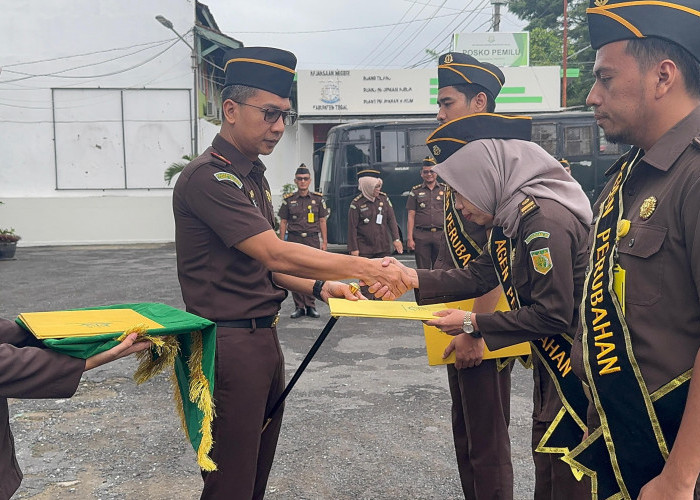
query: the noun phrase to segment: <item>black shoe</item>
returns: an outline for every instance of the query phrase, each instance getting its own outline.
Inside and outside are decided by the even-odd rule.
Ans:
[[[306,315],[313,318],[318,318],[321,316],[320,315],[316,310],[314,307],[307,307],[306,310]]]
[[[305,315],[305,310],[302,308],[296,308],[296,309],[290,316],[290,318],[295,319]]]

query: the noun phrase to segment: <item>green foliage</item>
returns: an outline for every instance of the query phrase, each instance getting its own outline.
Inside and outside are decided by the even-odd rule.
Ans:
[[[563,38],[563,2],[553,2],[549,0],[511,0],[508,5],[508,10],[529,23],[525,29],[531,31],[531,65],[556,65],[562,66]],[[567,107],[584,106],[586,97],[593,83],[592,69],[596,53],[591,49],[585,10],[588,6],[588,0],[569,0],[567,14],[568,18],[567,41],[567,68],[579,68],[580,77],[567,79]]]
[[[287,183],[282,186],[282,194],[283,196],[287,194],[293,193],[296,189],[296,185],[292,183]]]
[[[543,28],[537,27],[530,30],[530,63],[534,66],[548,66],[561,64],[562,48],[562,41],[559,35],[553,31]]]
[[[9,229],[0,229],[0,242],[5,243],[13,242],[17,242],[21,237],[15,233],[14,227]]]
[[[5,229],[0,229],[0,242],[5,243],[12,242],[16,242],[22,238],[15,233],[15,228]],[[0,201],[0,205],[5,204]]]
[[[188,163],[195,159],[197,155],[186,155],[182,156],[182,161],[174,162],[165,170],[164,175],[164,179],[170,186],[172,179],[186,167]]]

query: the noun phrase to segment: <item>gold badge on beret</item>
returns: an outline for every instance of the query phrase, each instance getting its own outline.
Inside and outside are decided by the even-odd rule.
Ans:
[[[629,231],[631,226],[631,222],[626,219],[622,219],[618,221],[617,228],[617,237],[618,239],[623,237],[627,235]]]
[[[453,55],[448,53],[445,57],[444,59],[444,63],[449,64],[453,62]]]
[[[441,149],[436,145],[434,145],[433,148],[433,153],[435,156],[439,156],[441,152]]]
[[[642,204],[640,208],[640,217],[644,220],[649,219],[655,210],[657,206],[657,199],[654,195],[645,199]]]
[[[607,4],[608,2],[608,0],[595,0],[595,2],[594,2],[596,6],[601,7]]]

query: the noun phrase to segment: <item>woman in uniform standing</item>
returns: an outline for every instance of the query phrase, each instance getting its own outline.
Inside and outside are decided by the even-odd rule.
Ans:
[[[585,413],[587,402],[579,381],[570,369],[571,340],[576,330],[586,266],[588,262],[587,239],[592,213],[588,199],[576,181],[562,169],[560,163],[520,132],[514,117],[472,115],[451,122],[438,129],[427,141],[439,163],[433,168],[455,193],[454,204],[467,221],[493,228],[483,252],[464,269],[440,270],[403,269],[411,278],[418,303],[423,304],[462,300],[480,296],[500,284],[510,304],[510,311],[485,313],[448,309],[435,314],[441,317],[426,322],[450,334],[468,333],[476,365],[481,362],[485,343],[491,351],[530,340],[535,379],[532,442],[536,476],[534,499],[541,500],[592,498],[588,480],[577,481],[566,463],[561,461],[556,447],[547,445],[545,434],[556,423],[558,432],[570,432],[580,439],[585,429]],[[499,131],[474,140],[470,135],[476,131]],[[506,139],[495,139],[487,137],[511,137]],[[515,133],[505,133],[510,127]]]
[[[376,170],[366,169],[357,173],[359,189],[361,193],[353,199],[349,207],[348,220],[348,250],[351,255],[372,258],[386,256],[392,247],[397,253],[404,253],[395,216],[391,202],[386,194],[381,191],[382,181],[379,177],[380,172]],[[391,236],[392,244],[388,243]]]

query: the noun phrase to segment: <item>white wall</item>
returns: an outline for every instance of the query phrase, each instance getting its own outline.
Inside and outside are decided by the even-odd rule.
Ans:
[[[114,189],[58,190],[54,138],[54,106],[51,89],[84,88],[155,89],[192,89],[193,77],[189,48],[155,20],[156,15],[165,15],[182,35],[195,24],[194,0],[77,0],[54,2],[0,0],[0,45],[4,48],[0,66],[0,198],[6,204],[0,207],[0,227],[14,227],[23,238],[20,245],[164,241],[173,240],[172,219],[170,204],[171,192],[164,183],[156,189]],[[59,148],[64,161],[83,156],[85,148],[76,137],[73,141],[63,138]],[[57,114],[71,115],[71,105],[77,109],[90,104],[82,100],[71,103],[63,99]],[[180,158],[180,150],[170,150],[166,158],[158,159],[164,167]],[[192,145],[186,140],[179,148],[189,154]],[[92,111],[99,117],[101,110],[98,103]],[[181,106],[192,106],[186,102],[179,102]],[[191,33],[184,36],[191,41]]]

